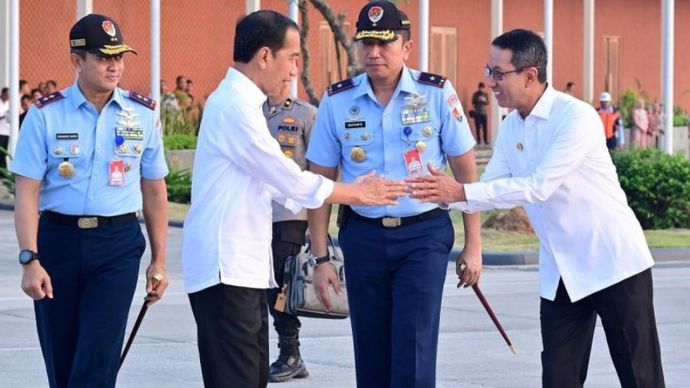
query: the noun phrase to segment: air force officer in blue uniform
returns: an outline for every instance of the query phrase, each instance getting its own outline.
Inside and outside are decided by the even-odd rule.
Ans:
[[[30,109],[22,127],[11,169],[16,176],[15,222],[23,271],[22,288],[34,301],[38,333],[50,387],[114,387],[128,313],[137,282],[140,261],[146,245],[136,214],[143,207],[153,260],[147,269],[147,298],[150,304],[160,299],[167,285],[165,263],[165,244],[167,229],[167,198],[164,178],[168,172],[164,159],[159,123],[155,110],[155,102],[135,92],[125,91],[117,87],[124,70],[123,53],[134,51],[123,43],[119,26],[109,17],[91,14],[78,21],[70,32],[70,59],[78,75],[76,82],[70,87],[42,98]]]
[[[379,1],[366,4],[360,12],[355,39],[360,61],[367,73],[332,85],[321,101],[307,154],[311,169],[334,180],[340,167],[345,183],[371,171],[396,179],[427,173],[427,163],[442,169],[448,162],[459,182],[476,181],[473,147],[475,143],[454,89],[445,77],[409,69],[404,63],[411,51],[410,22],[391,2]],[[448,263],[448,255],[454,243],[454,231],[448,212],[403,196],[396,206],[342,208],[339,239],[346,261],[346,276],[354,343],[357,387],[434,387],[441,296]],[[465,215],[465,250],[458,260],[461,283],[471,285],[477,281],[481,268],[479,215]],[[323,264],[327,255],[326,238],[330,208],[326,206],[310,213],[309,226],[312,236],[312,252]],[[331,265],[319,265],[315,271],[314,282],[324,303],[328,307],[327,286],[339,287]]]

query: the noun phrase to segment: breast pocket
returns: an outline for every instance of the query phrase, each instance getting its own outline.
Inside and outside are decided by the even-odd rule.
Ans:
[[[359,128],[355,129],[346,129],[341,135],[341,142],[344,148],[349,149],[356,146],[361,147],[366,147],[371,145],[374,141],[374,134],[370,130],[363,128]]]
[[[132,170],[138,170],[140,165],[141,156],[144,150],[144,145],[142,140],[126,140],[123,144],[115,149],[115,155],[120,158],[124,161],[125,168],[125,172]]]
[[[48,159],[49,168],[57,168],[58,165],[64,161],[68,161],[77,169],[83,166],[85,159],[83,156],[84,149],[79,140],[64,140],[58,139],[48,144],[49,150],[49,161]]]
[[[423,142],[427,144],[437,144],[440,137],[440,132],[437,126],[430,122],[425,123],[414,124],[403,127],[401,134],[401,139],[414,147],[418,142]]]

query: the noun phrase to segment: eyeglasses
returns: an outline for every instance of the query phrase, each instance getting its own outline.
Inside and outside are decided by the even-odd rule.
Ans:
[[[486,65],[484,71],[486,77],[492,79],[496,81],[502,81],[505,74],[506,75],[507,74],[520,72],[525,69],[523,68],[517,69],[509,71],[502,71],[489,67],[489,65]]]

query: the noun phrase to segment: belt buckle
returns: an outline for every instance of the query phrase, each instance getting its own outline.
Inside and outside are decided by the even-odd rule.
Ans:
[[[80,229],[90,229],[98,227],[98,218],[96,217],[81,217],[80,219],[79,217],[77,224]]]
[[[399,217],[383,217],[382,220],[382,225],[387,228],[395,228],[401,226],[401,218]]]

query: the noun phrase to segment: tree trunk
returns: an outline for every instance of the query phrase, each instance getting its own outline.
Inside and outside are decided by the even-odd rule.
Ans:
[[[308,10],[306,0],[299,0],[298,5],[301,19],[300,40],[300,44],[302,59],[302,71],[300,77],[305,90],[309,98],[309,102],[313,105],[318,107],[319,103],[319,97],[314,88],[310,78],[310,56],[307,41],[307,37],[309,29]]]

